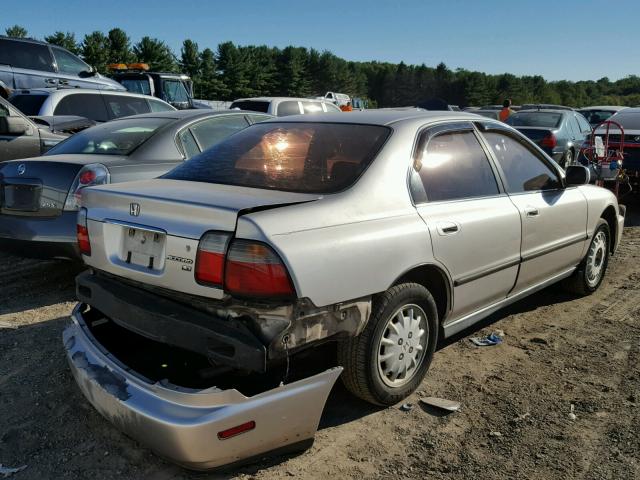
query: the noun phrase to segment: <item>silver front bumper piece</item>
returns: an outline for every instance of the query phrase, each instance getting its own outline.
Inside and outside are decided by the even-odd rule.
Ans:
[[[69,364],[78,385],[89,402],[104,416],[124,432],[161,455],[188,468],[203,470],[219,467],[256,457],[268,452],[285,450],[290,447],[312,443],[329,392],[342,371],[340,367],[249,397],[234,389],[221,390],[214,387],[203,390],[189,390],[163,383],[152,384],[129,372],[100,345],[86,327],[82,314],[81,305],[77,305],[72,314],[73,323],[63,331],[63,340]],[[223,440],[218,437],[220,432],[253,421],[256,426],[249,431]]]

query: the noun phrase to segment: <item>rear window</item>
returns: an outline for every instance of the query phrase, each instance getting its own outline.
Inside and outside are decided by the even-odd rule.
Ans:
[[[113,118],[117,118],[140,114],[149,113],[151,109],[145,98],[125,96],[121,96],[109,94],[104,94],[103,96],[110,116]]]
[[[257,124],[237,133],[165,174],[162,178],[242,186],[247,187],[307,193],[333,193],[351,186],[371,162],[389,135],[391,130],[384,126],[319,123],[293,123],[269,123]]]
[[[562,114],[549,112],[522,112],[510,115],[505,123],[517,127],[524,127],[529,126],[533,127],[556,128],[560,126],[562,119]]]
[[[269,108],[270,102],[262,101],[236,101],[231,104],[230,109],[239,108],[237,109],[252,111],[267,113]]]
[[[595,125],[603,122],[611,117],[615,112],[607,110],[580,110],[579,112],[585,117],[590,124]]]
[[[35,116],[39,115],[40,110],[43,104],[47,97],[46,95],[16,95],[10,98],[10,102],[17,108],[25,115],[30,116]]]
[[[54,115],[71,115],[85,117],[100,123],[109,120],[103,99],[100,93],[79,93],[68,95],[62,98],[54,109]]]
[[[102,124],[75,134],[52,148],[45,155],[70,154],[128,155],[153,135],[161,127],[171,121],[170,119],[154,118],[139,118],[137,119],[115,121]]]
[[[277,116],[283,116],[296,115],[300,114],[300,109],[298,101],[284,101],[279,103],[277,107]]]

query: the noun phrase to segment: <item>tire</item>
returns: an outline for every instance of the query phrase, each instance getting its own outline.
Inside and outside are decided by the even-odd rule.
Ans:
[[[343,383],[348,390],[356,396],[373,404],[386,406],[395,404],[413,393],[423,380],[430,365],[436,348],[438,332],[438,316],[435,302],[429,291],[418,283],[405,283],[393,287],[374,298],[371,317],[360,335],[338,342],[338,363],[344,367],[342,378]]]
[[[598,289],[604,278],[608,264],[610,249],[611,236],[609,226],[605,220],[601,218],[599,221],[588,249],[587,254],[571,277],[567,278],[563,283],[564,288],[569,292],[584,296],[589,295]],[[598,270],[594,278],[595,270]]]
[[[559,165],[565,169],[573,163],[574,159],[573,150],[569,149],[564,155],[561,160],[561,165]]]

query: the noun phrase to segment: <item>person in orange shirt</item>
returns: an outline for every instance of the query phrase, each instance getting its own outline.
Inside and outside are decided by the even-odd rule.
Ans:
[[[511,99],[505,99],[503,103],[503,107],[501,111],[500,112],[499,117],[501,121],[505,122],[512,113],[515,111],[511,109],[512,102]]]
[[[351,103],[352,102],[347,102],[347,104],[345,105],[341,105],[340,108],[343,112],[349,112],[353,111],[353,109]]]

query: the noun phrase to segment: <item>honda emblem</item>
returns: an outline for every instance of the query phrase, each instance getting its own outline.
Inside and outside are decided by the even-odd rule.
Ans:
[[[131,203],[130,206],[130,215],[133,216],[139,216],[140,212],[140,205],[137,203]]]

